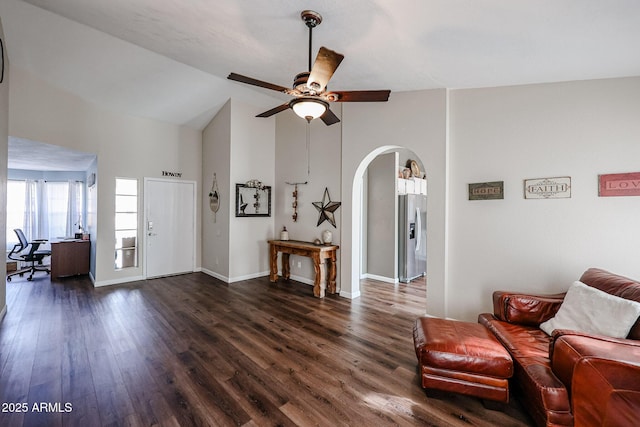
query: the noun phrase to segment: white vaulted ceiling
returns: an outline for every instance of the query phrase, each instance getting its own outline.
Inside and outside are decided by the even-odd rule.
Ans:
[[[268,109],[287,97],[225,80],[230,71],[289,87],[296,73],[307,70],[307,29],[299,17],[302,9],[316,9],[323,17],[323,23],[314,30],[314,54],[321,45],[346,55],[329,86],[336,90],[387,89],[402,91],[435,88],[471,88],[640,75],[640,2],[635,0],[482,0],[319,0],[303,2],[296,0],[255,1],[243,0],[106,0],[1,0],[0,7],[11,64],[93,102],[127,113],[202,129],[231,95]]]

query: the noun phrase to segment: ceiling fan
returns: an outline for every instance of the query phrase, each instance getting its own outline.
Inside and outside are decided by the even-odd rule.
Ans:
[[[228,79],[288,94],[295,98],[290,101],[260,114],[255,117],[269,117],[290,108],[299,116],[309,121],[319,117],[327,126],[340,122],[338,118],[329,108],[329,102],[387,102],[391,90],[337,91],[330,91],[326,88],[328,82],[344,58],[343,55],[321,46],[312,67],[312,29],[322,23],[322,17],[318,12],[304,9],[301,13],[301,18],[309,29],[309,71],[300,73],[295,76],[293,85],[291,89],[234,73],[229,74]]]

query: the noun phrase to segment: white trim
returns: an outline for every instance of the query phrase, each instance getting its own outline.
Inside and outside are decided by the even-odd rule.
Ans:
[[[0,323],[3,320],[7,312],[7,306],[5,303],[5,305],[0,312]]]
[[[355,299],[360,297],[361,295],[360,291],[358,289],[356,292],[352,292],[340,291],[339,296],[342,297],[350,299]]]
[[[201,268],[201,272],[212,277],[222,281],[226,283],[230,283],[229,278],[213,271],[205,268]]]
[[[309,285],[314,285],[314,280],[300,276],[294,275],[290,275],[290,279],[299,282]],[[281,277],[280,274],[279,277]]]
[[[354,172],[350,188],[351,189],[351,226],[350,235],[351,243],[350,254],[348,249],[341,252],[340,259],[344,273],[350,267],[349,274],[341,274],[342,280],[346,277],[350,279],[352,292],[343,294],[350,295],[348,298],[356,298],[360,296],[360,278],[362,267],[362,223],[363,199],[362,195],[363,187],[363,176],[369,165],[380,153],[404,147],[396,145],[385,145],[377,148],[370,152],[362,159]],[[343,201],[347,196],[348,192],[343,192]],[[348,238],[349,231],[346,232],[346,238]],[[341,239],[345,240],[345,234]],[[349,187],[347,185],[346,190],[348,191]],[[339,294],[342,296],[344,291]]]
[[[146,277],[142,276],[131,276],[129,277],[124,277],[126,278],[108,280],[102,281],[94,282],[94,287],[98,287],[114,285],[138,281],[144,281]]]
[[[205,268],[202,268],[202,272],[217,279],[229,284],[241,281],[253,279],[263,277],[269,276],[271,272],[262,272],[241,276],[230,278]],[[289,279],[309,285],[314,285],[314,281],[310,279],[300,276],[292,275]],[[278,275],[280,279],[282,277],[279,271]]]
[[[370,279],[387,283],[394,284],[399,284],[399,279],[396,279],[388,277],[376,275],[375,274],[365,273],[363,276],[364,279]]]
[[[247,280],[267,276],[271,275],[270,274],[269,270],[264,272],[260,272],[247,275],[230,278],[228,283],[232,283]]]

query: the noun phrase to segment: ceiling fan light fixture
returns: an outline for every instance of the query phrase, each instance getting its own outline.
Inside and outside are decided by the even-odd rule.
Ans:
[[[290,107],[292,108],[296,115],[310,122],[312,120],[322,116],[328,108],[328,103],[320,99],[308,97],[302,97],[291,100]]]

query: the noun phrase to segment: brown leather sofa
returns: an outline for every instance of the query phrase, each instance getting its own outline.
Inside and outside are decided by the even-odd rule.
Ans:
[[[636,321],[626,339],[618,339],[566,330],[555,330],[551,337],[539,329],[539,325],[555,315],[563,301],[564,294],[539,296],[499,291],[493,293],[494,314],[480,314],[478,321],[489,329],[507,349],[513,358],[514,372],[510,388],[539,426],[625,426],[636,425],[640,419],[640,319]],[[592,268],[586,271],[579,280],[583,283],[616,296],[640,302],[640,282],[599,269]]]

